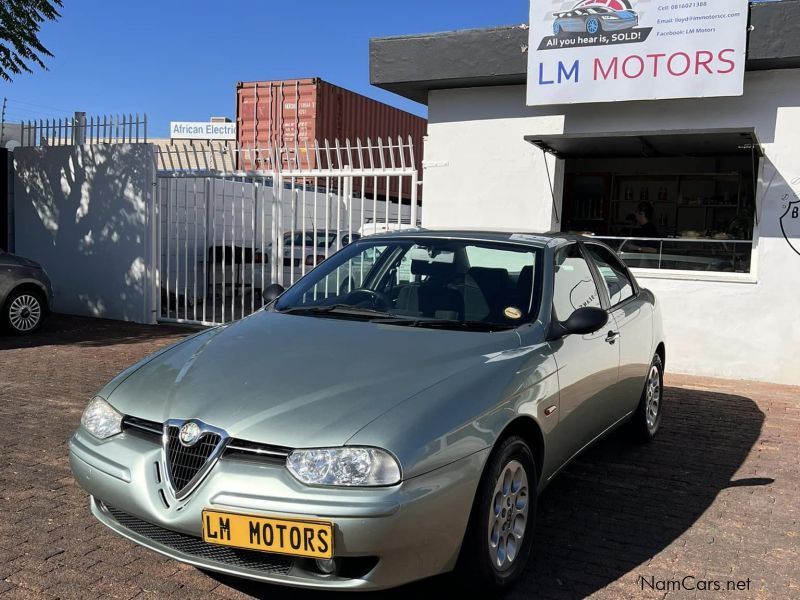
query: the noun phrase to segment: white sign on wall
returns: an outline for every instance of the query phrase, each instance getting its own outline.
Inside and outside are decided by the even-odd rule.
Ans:
[[[531,0],[527,104],[536,105],[742,95],[745,65],[748,0]]]
[[[170,139],[192,139],[215,140],[236,140],[236,124],[232,123],[196,122],[170,122]]]

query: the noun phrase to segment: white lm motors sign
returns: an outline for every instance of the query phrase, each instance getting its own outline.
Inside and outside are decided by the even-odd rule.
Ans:
[[[531,0],[527,102],[530,106],[576,103],[742,95],[745,64],[748,15],[748,0]]]
[[[170,122],[170,139],[191,139],[214,140],[236,140],[236,124],[232,123],[202,122]]]

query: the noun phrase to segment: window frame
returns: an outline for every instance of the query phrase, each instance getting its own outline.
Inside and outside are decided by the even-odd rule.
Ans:
[[[617,257],[615,252],[605,245],[595,241],[580,241],[579,244],[586,260],[590,263],[590,268],[595,278],[595,283],[599,287],[604,307],[609,312],[617,309],[638,298],[641,292],[641,288],[627,265]],[[594,258],[589,251],[588,246],[597,246],[606,250],[610,253],[612,260],[616,260],[617,264],[628,279],[633,290],[633,294],[621,301],[613,305],[609,296],[606,282]]]
[[[595,265],[588,254],[583,247],[582,242],[575,240],[571,240],[567,243],[561,245],[554,249],[552,256],[552,291],[550,305],[550,319],[551,323],[563,323],[564,321],[559,320],[556,314],[555,303],[556,275],[557,271],[555,261],[559,252],[568,248],[573,245],[578,247],[579,254],[586,262],[596,288],[601,309],[609,311],[609,302],[605,289],[605,285],[602,286],[598,285],[597,277],[598,273]]]
[[[328,267],[332,264],[328,262],[340,253],[351,251],[362,246],[393,245],[401,246],[429,242],[461,242],[465,245],[475,245],[534,254],[532,287],[529,299],[530,305],[525,318],[519,324],[512,324],[508,331],[517,331],[525,327],[529,327],[542,322],[547,306],[544,287],[547,251],[548,247],[511,241],[469,237],[411,236],[386,237],[375,235],[365,236],[333,254],[326,261]],[[371,269],[375,269],[380,264],[378,271],[372,273],[362,282],[362,286],[375,286],[385,278],[391,268],[389,256],[393,252],[382,252]],[[281,299],[285,300],[291,296],[287,293],[274,302],[265,306],[264,310],[271,312],[281,312],[293,306],[281,306]],[[285,291],[290,292],[301,285],[309,275],[304,276]],[[304,294],[312,290],[313,286],[298,296],[297,301],[301,301]],[[336,271],[332,271],[323,277],[331,276]],[[396,259],[396,253],[391,259]]]

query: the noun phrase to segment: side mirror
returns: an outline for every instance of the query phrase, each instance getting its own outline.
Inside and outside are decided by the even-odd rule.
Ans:
[[[583,307],[574,311],[566,321],[554,323],[549,338],[551,340],[558,339],[567,335],[574,334],[583,335],[593,333],[604,327],[608,321],[608,314],[604,309],[593,307]]]
[[[281,295],[286,289],[280,284],[274,283],[265,288],[262,293],[262,297],[265,305],[267,305],[271,303]]]

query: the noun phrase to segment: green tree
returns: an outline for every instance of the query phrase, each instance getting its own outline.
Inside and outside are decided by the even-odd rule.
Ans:
[[[41,44],[38,38],[41,23],[61,17],[56,7],[62,7],[62,0],[0,0],[0,76],[8,82],[15,75],[31,71],[30,63],[47,70],[42,58],[52,56],[51,52]]]

